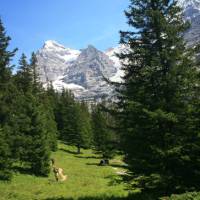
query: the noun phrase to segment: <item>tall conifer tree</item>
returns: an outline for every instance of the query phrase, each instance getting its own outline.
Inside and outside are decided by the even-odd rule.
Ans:
[[[76,135],[75,138],[76,142],[75,140],[76,145],[78,148],[78,152],[80,153],[80,149],[79,148],[88,148],[91,146],[92,140],[92,134],[91,119],[88,106],[86,102],[80,102],[82,103],[77,102],[76,104],[77,116],[77,122],[78,130]]]
[[[48,99],[46,94],[44,90],[40,86],[36,72],[36,58],[33,53],[30,65],[26,60],[26,57],[23,53],[19,63],[19,70],[15,76],[15,81],[19,91],[20,91],[20,96],[16,102],[16,109],[14,110],[13,121],[12,119],[13,127],[15,124],[15,130],[14,130],[16,137],[14,148],[16,148],[16,156],[27,165],[34,174],[39,175],[48,175],[49,169],[49,163],[50,149],[56,150],[53,146],[54,142],[56,145],[56,137],[52,139],[52,135],[56,133],[56,127],[55,122],[53,118],[53,114],[48,107]],[[19,122],[16,125],[15,121]]]
[[[12,76],[10,62],[13,56],[14,56],[17,49],[10,51],[8,50],[9,42],[11,39],[10,37],[6,35],[5,29],[1,20],[0,18],[0,179],[9,180],[11,177],[11,166],[12,162],[11,161],[10,148],[8,138],[10,137],[8,134],[6,126],[7,127],[8,116],[12,115],[11,114],[11,110],[10,108],[11,100],[8,98],[12,96],[12,92],[11,92],[13,87],[12,80]]]
[[[194,88],[199,87],[196,66],[193,59],[194,55],[186,47],[183,37],[183,32],[187,30],[188,24],[183,21],[181,9],[177,6],[177,2],[173,0],[131,0],[131,4],[126,14],[131,29],[125,32],[121,32],[121,42],[127,49],[119,56],[123,62],[124,76],[124,82],[118,90],[119,97],[118,108],[120,112],[118,114],[123,148],[126,156],[125,160],[129,165],[130,170],[136,175],[142,188],[159,188],[167,193],[189,189],[196,188],[200,186],[198,182],[200,171],[200,163],[197,156],[200,152],[200,142],[198,121],[194,111],[197,107],[194,103],[194,99],[200,99],[199,94],[196,94]]]
[[[56,104],[56,100],[57,96],[52,86],[53,85],[48,86],[46,90],[43,88],[40,82],[39,75],[37,68],[37,58],[35,53],[33,52],[31,56],[30,63],[30,69],[32,77],[32,89],[33,95],[37,96],[38,101],[42,104],[44,108],[43,111],[46,117],[43,119],[45,119],[46,129],[48,136],[48,143],[52,151],[56,151],[57,149],[57,125],[55,119],[55,114],[54,112]]]
[[[71,91],[63,90],[61,95],[60,98],[58,108],[56,114],[56,119],[58,126],[58,131],[59,129],[61,139],[68,143],[68,144],[75,145],[77,148],[77,153],[80,153],[80,148],[85,148],[89,147],[91,143],[91,139],[92,135],[91,130],[90,116],[87,105],[84,102],[80,103],[75,100],[73,95]]]
[[[22,54],[21,59],[20,57],[18,71],[15,78],[16,80],[17,85],[18,89],[22,91],[24,93],[28,92],[32,92],[33,86],[33,78],[30,65],[29,64],[27,60],[27,56],[26,58],[25,54]]]
[[[94,106],[93,104],[92,117],[92,124],[93,140],[94,146],[96,151],[102,154],[103,158],[108,159],[112,158],[114,156],[116,149],[116,144],[117,140],[116,135],[112,129],[111,131],[111,122],[113,126],[114,125],[110,119],[109,118],[109,113],[103,111],[101,105],[98,105]]]

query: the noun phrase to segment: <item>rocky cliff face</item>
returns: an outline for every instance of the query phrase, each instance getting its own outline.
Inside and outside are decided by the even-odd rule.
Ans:
[[[79,51],[67,48],[61,45],[54,41],[46,41],[42,49],[39,50],[37,54],[38,64],[38,70],[40,78],[44,85],[50,81],[53,83],[54,88],[58,90],[62,90],[63,88],[73,90],[75,96],[79,99],[98,99],[109,96],[110,93],[112,93],[112,87],[105,82],[104,77],[109,78],[116,78],[116,75],[119,80],[119,62],[118,58],[114,55],[115,49],[111,49],[111,50],[105,53],[98,50],[90,44],[86,49]]]
[[[49,81],[53,81],[57,80],[59,76],[61,76],[66,72],[67,68],[71,66],[80,54],[80,51],[71,49],[70,48],[66,48],[63,46],[54,41],[48,40],[50,41],[46,41],[42,49],[40,49],[37,53],[38,67],[38,71],[40,75],[40,78],[43,83],[45,83]]]
[[[99,51],[94,47],[90,45],[87,48],[80,51],[64,47],[65,46],[61,45],[54,41],[46,41],[42,49],[37,52],[38,66],[38,71],[40,75],[40,78],[44,86],[50,81],[51,81],[55,89],[62,90],[63,88],[72,90],[74,93],[76,98],[81,99],[85,99],[90,100],[99,99],[110,96],[113,92],[113,88],[104,81],[104,77],[108,78],[113,81],[121,81],[121,77],[123,76],[123,72],[121,69],[121,65],[119,60],[114,53],[118,53],[124,49],[123,47],[111,48],[104,52]],[[185,38],[189,46],[191,46],[200,42],[200,0],[179,0],[178,3],[183,8],[184,14],[184,19],[191,21],[191,27],[185,34]]]
[[[183,8],[184,14],[183,12],[185,20],[189,20],[191,24],[191,26],[189,30],[185,33],[185,38],[189,46],[191,46],[200,42],[200,0],[179,0],[178,2],[179,6]]]

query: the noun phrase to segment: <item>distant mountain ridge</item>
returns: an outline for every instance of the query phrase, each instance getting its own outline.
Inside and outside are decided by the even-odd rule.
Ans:
[[[123,71],[121,69],[121,65],[119,60],[115,53],[119,53],[123,49],[122,45],[115,48],[111,48],[104,52],[98,50],[94,46],[90,45],[86,48],[82,50],[78,50],[67,48],[55,41],[50,40],[45,42],[44,46],[37,52],[38,66],[38,72],[40,76],[40,79],[44,86],[47,86],[47,82],[51,82],[56,90],[60,91],[64,88],[67,89],[72,90],[74,94],[77,99],[96,100],[100,99],[104,97],[106,98],[113,95],[113,89],[104,79],[104,77],[111,79],[109,80],[120,82],[123,75]],[[179,0],[178,3],[183,9],[184,13],[184,19],[191,21],[191,28],[186,32],[184,36],[186,41],[189,46],[191,46],[200,42],[200,0]]]

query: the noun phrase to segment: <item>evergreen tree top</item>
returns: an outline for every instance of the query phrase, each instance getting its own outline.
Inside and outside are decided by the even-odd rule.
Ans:
[[[0,56],[1,58],[5,58],[4,63],[2,63],[0,64],[5,64],[7,67],[9,63],[11,58],[12,57],[14,56],[16,51],[17,51],[17,49],[16,47],[13,51],[9,51],[7,50],[9,43],[9,42],[11,39],[10,37],[6,35],[6,32],[2,21],[0,17]],[[0,61],[2,62],[2,60]]]
[[[5,90],[5,86],[8,84],[11,77],[12,71],[11,73],[12,66],[10,66],[10,62],[12,58],[17,50],[17,49],[12,50],[14,51],[9,51],[8,49],[9,43],[11,39],[10,37],[6,35],[6,32],[2,22],[0,18],[0,90]]]
[[[19,71],[27,71],[29,68],[29,64],[28,64],[26,55],[25,55],[23,52],[19,61]]]

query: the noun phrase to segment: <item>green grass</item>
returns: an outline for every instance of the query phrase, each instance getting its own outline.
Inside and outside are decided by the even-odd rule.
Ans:
[[[67,146],[63,144],[59,144],[59,150],[50,156],[56,160],[56,166],[63,168],[64,172],[68,177],[67,181],[63,182],[56,182],[52,170],[48,178],[37,177],[27,173],[28,172],[22,172],[16,171],[11,182],[6,183],[4,182],[0,182],[0,200],[156,200],[159,198],[151,195],[154,194],[147,194],[139,193],[132,189],[132,194],[126,189],[128,188],[126,184],[122,182],[122,178],[119,174],[125,171],[124,165],[119,156],[110,161],[110,166],[97,166],[100,160],[100,156],[95,154],[90,150],[82,150],[82,154],[78,155],[77,156],[75,147]],[[200,200],[200,193],[195,192],[193,193],[187,193],[180,195],[173,195],[170,197],[163,197],[162,200]]]
[[[52,171],[48,178],[36,177],[28,174],[16,172],[11,182],[7,183],[0,182],[0,200],[58,200],[63,199],[67,200],[84,198],[82,199],[104,199],[103,197],[107,198],[111,196],[116,199],[124,198],[128,195],[128,191],[126,189],[126,185],[120,182],[121,177],[115,173],[123,168],[120,167],[123,163],[119,160],[116,159],[111,161],[111,166],[98,166],[99,161],[100,159],[98,155],[93,154],[91,150],[82,150],[82,154],[78,155],[73,152],[76,152],[76,148],[62,144],[59,144],[59,149],[57,152],[53,153],[51,157],[55,159],[56,162],[56,166],[63,168],[64,174],[68,174],[68,180],[64,182],[56,182]]]
[[[165,200],[200,200],[200,193],[198,192],[191,192],[187,193],[179,195],[173,195],[169,198]]]

